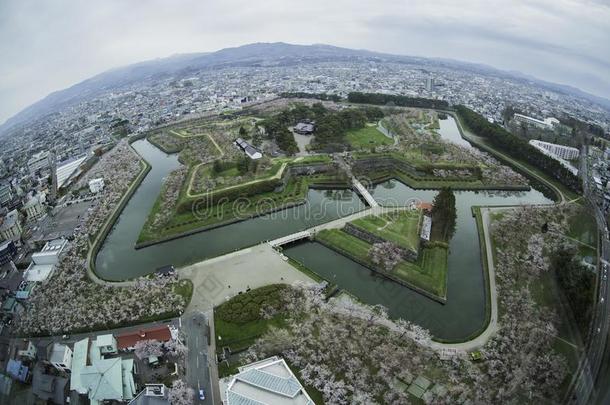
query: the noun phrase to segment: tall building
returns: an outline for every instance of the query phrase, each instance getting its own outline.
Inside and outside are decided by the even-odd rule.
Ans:
[[[435,87],[434,78],[429,77],[427,78],[426,79],[425,86],[426,90],[430,92],[434,90]]]
[[[5,184],[0,186],[0,205],[4,206],[6,204],[13,199],[13,194],[11,188],[9,184]]]

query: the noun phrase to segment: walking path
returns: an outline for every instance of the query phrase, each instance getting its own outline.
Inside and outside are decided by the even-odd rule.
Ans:
[[[193,197],[198,197],[203,196],[214,193],[224,191],[231,189],[238,188],[257,183],[270,180],[277,179],[281,178],[288,164],[287,162],[284,162],[278,171],[272,176],[255,179],[248,182],[238,184],[231,186],[226,187],[209,192],[193,193],[192,190],[195,177],[197,173],[198,167],[206,163],[199,163],[192,172],[187,191],[187,196],[192,198]]]

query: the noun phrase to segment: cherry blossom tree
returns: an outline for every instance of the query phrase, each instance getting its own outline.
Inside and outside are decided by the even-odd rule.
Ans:
[[[179,379],[174,381],[168,393],[168,399],[171,405],[190,405],[194,403],[195,393],[193,389],[187,386],[187,385],[183,380]]]
[[[162,347],[162,343],[157,340],[139,340],[134,346],[134,353],[138,359],[142,359],[147,358],[152,356],[156,356],[158,357],[163,355]]]

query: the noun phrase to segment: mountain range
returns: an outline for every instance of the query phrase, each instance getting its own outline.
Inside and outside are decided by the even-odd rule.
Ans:
[[[356,50],[320,44],[308,45],[295,45],[281,43],[257,43],[231,48],[226,48],[215,52],[183,54],[142,62],[106,71],[65,89],[52,93],[13,116],[0,126],[0,135],[11,129],[30,120],[56,111],[63,107],[120,87],[142,81],[159,79],[170,76],[187,76],[192,73],[204,69],[234,66],[274,66],[333,61],[337,62],[360,61],[370,61],[417,64],[430,67],[444,67],[471,71],[475,73],[508,77],[514,80],[522,80],[535,83],[544,88],[566,94],[577,95],[604,106],[610,109],[610,100],[587,93],[573,87],[544,81],[516,72],[503,71],[483,64],[477,64],[439,58],[428,58],[387,54],[364,50]]]

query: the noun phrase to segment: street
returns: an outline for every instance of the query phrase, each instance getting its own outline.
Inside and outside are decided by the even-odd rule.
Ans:
[[[205,315],[200,312],[193,312],[189,313],[185,313],[182,318],[182,326],[188,348],[188,355],[186,361],[186,383],[195,390],[196,398],[194,403],[199,404],[207,404],[212,405],[214,402],[214,395],[210,380],[210,366],[208,360],[208,321]],[[203,401],[199,399],[199,392],[203,389],[206,397]]]
[[[590,207],[595,217],[600,235],[600,240],[598,252],[597,275],[597,295],[592,319],[590,336],[585,353],[581,359],[578,369],[572,382],[573,385],[569,402],[577,404],[595,403],[601,387],[607,389],[607,380],[598,374],[600,370],[608,342],[608,336],[610,328],[610,308],[608,304],[610,297],[607,279],[607,275],[610,268],[610,244],[606,220],[598,202],[598,197],[594,194],[590,182],[590,178],[587,166],[587,147],[583,146],[580,162],[580,171],[583,182],[583,189],[586,202]],[[605,391],[600,393],[605,396]]]

